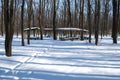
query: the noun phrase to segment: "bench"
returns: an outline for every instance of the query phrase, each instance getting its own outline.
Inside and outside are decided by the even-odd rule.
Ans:
[[[71,40],[71,41],[75,40],[79,40],[79,37],[60,37],[59,39],[62,41]]]
[[[90,38],[88,37],[84,37],[84,40],[88,40]]]
[[[39,40],[41,38],[37,37],[30,37],[30,40]]]

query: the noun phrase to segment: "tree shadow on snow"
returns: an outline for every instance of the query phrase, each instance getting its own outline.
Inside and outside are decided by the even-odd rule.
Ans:
[[[54,72],[48,71],[44,71],[40,70],[42,71],[38,70],[40,71],[23,70],[23,72],[21,69],[20,71],[12,72],[10,72],[4,75],[5,74],[2,75],[1,73],[0,78],[1,80],[5,79],[4,80],[10,79],[8,80],[119,80],[120,78],[119,76],[113,76],[103,75],[89,74],[71,74],[67,73],[69,74],[65,73]]]

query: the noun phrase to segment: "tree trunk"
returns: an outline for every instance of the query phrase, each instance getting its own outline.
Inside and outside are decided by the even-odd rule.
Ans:
[[[67,0],[68,6],[68,27],[70,27],[71,29],[72,25],[71,17],[71,13],[70,8],[71,10],[70,4],[70,0]],[[72,37],[72,31],[70,29],[70,37]]]
[[[12,42],[14,29],[13,24],[13,8],[14,0],[9,0],[11,1],[7,0],[4,0],[4,16],[5,30],[5,48],[6,56],[8,56],[8,57],[12,56]],[[9,6],[9,4],[10,4],[10,5]],[[9,7],[10,7],[10,8],[9,9]]]
[[[118,0],[118,4],[117,11],[117,23],[118,21],[117,27],[119,26],[120,22],[120,0]],[[117,28],[118,32],[119,32],[119,28]]]
[[[104,36],[106,35],[107,37],[108,33],[108,30],[107,32],[108,28],[108,19],[109,13],[110,9],[109,11],[109,6],[110,0],[104,0],[104,10],[103,21],[102,19],[103,23],[103,29],[101,29],[101,33],[103,37]]]
[[[74,3],[75,10],[74,13],[74,27],[78,26],[77,25],[77,20],[78,22],[77,15],[78,12],[77,9],[78,4],[77,6],[77,0],[75,0]]]
[[[91,5],[90,0],[88,0],[88,21],[89,33],[89,43],[91,43],[91,36],[92,32],[91,21]]]
[[[112,33],[113,43],[117,44],[117,0],[112,0],[113,6],[113,20]]]
[[[24,40],[24,8],[25,0],[22,0],[21,13],[21,33],[22,41],[21,39],[22,43],[22,47],[23,46],[25,45]]]
[[[32,1],[34,0],[30,0],[29,2],[28,0],[28,25],[29,31],[27,33],[27,44],[30,44],[30,37],[31,27],[31,23],[32,11]]]
[[[64,0],[64,21],[63,19],[64,23],[63,21],[64,25],[62,26],[66,27],[66,21],[67,23],[66,19],[67,11],[66,13],[67,8],[66,10],[67,7],[66,0]]]
[[[42,4],[42,0],[39,0],[39,21],[40,33],[40,39],[43,40],[43,34],[42,21],[42,13],[43,15],[42,10],[43,5]]]
[[[57,40],[56,31],[56,0],[54,0],[54,7],[53,20],[53,39],[56,40]]]
[[[98,45],[99,33],[99,26],[100,14],[100,0],[95,0],[95,44]]]
[[[84,26],[84,19],[83,21],[84,15],[84,0],[81,0],[80,3],[80,28],[82,29],[81,34],[81,40],[84,40],[84,36],[83,32]]]

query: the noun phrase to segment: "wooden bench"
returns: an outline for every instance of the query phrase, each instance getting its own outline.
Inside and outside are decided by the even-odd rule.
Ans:
[[[84,40],[88,40],[90,38],[88,37],[84,37]]]
[[[30,40],[39,40],[41,38],[37,37],[30,37]]]
[[[59,39],[62,41],[71,40],[71,41],[75,40],[79,40],[79,37],[60,37]]]

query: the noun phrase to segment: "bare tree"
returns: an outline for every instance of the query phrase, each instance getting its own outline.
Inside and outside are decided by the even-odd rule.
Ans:
[[[83,25],[84,21],[83,19],[84,17],[84,0],[80,0],[80,13],[79,17],[80,21],[79,22],[80,28],[82,29],[81,34],[81,40],[84,40],[83,34],[84,36],[83,32],[84,24]]]
[[[29,30],[27,34],[28,36],[27,35],[28,40],[27,38],[27,43],[30,44],[30,37],[31,27],[31,23],[32,11],[32,6],[33,0],[28,0],[27,4],[28,6],[27,5],[28,11],[28,26]]]
[[[71,13],[70,8],[71,10],[70,4],[70,0],[67,0],[68,6],[68,20],[67,18],[68,22],[67,26],[69,27],[72,27],[72,22],[71,17]],[[70,29],[70,37],[72,37],[72,31]]]
[[[89,43],[91,43],[91,39],[92,29],[91,25],[92,27],[91,22],[91,2],[92,1],[88,0],[88,9],[87,7],[88,11],[87,13],[88,17],[87,15],[88,19],[87,17],[88,21],[89,33]]]
[[[25,0],[22,0],[21,13],[21,33],[22,41],[21,39],[22,43],[22,47],[23,46],[25,45],[24,40],[24,10]]]
[[[4,17],[5,31],[5,48],[6,56],[10,57],[11,55],[12,57],[12,42],[14,30],[13,23],[13,10],[14,0],[4,0]],[[10,5],[9,6],[9,4],[10,4]]]
[[[74,1],[74,10],[75,8],[74,13],[74,25],[76,28],[78,20],[78,18],[77,20],[78,10],[78,6],[77,2],[79,1],[75,0]]]
[[[117,21],[118,23],[117,18],[117,0],[112,0],[113,8],[113,22],[112,33],[113,43],[117,44]]]
[[[119,26],[120,26],[120,0],[118,0],[118,6],[117,13],[118,11],[117,16],[118,20],[117,18],[118,22],[118,26]],[[120,28],[118,27],[118,31],[120,34]]]
[[[53,39],[56,40],[57,40],[56,33],[56,0],[54,0],[54,7],[53,20]]]
[[[16,32],[18,36],[21,29],[22,42],[21,40],[21,42],[23,46],[25,45],[24,42],[24,37],[23,30],[26,25],[30,30],[31,25],[40,27],[40,38],[42,41],[43,37],[43,30],[44,26],[46,27],[50,27],[53,26],[53,39],[55,40],[57,39],[57,35],[56,28],[59,27],[78,27],[82,29],[83,30],[83,28],[88,29],[89,29],[89,41],[91,44],[91,36],[92,34],[95,35],[95,43],[97,46],[100,32],[101,32],[101,36],[103,36],[109,34],[112,29],[112,33],[111,35],[113,39],[113,43],[117,43],[117,35],[118,31],[120,34],[120,28],[118,27],[120,23],[120,0],[73,0],[37,0],[1,0],[1,15],[0,19],[1,23],[0,30],[2,36],[4,35],[4,31],[7,35],[5,36],[9,36],[14,32],[12,31],[9,35],[8,33],[13,29],[9,27],[10,28],[6,28],[7,26],[11,26],[15,24],[14,30],[15,28],[15,34]],[[28,38],[27,43],[30,44],[30,37],[31,31],[28,31],[27,36]],[[85,39],[84,38],[84,32],[85,31],[81,31],[80,36],[81,40]],[[71,30],[70,29],[68,36],[72,37],[73,35]],[[12,2],[13,2],[14,6],[12,6]],[[111,10],[112,6],[114,8],[112,9]],[[111,15],[112,13],[113,15],[112,17]],[[113,20],[113,24],[112,26],[112,22]],[[5,28],[5,32],[3,29]],[[7,41],[6,44],[8,45]],[[101,10],[99,9],[102,8]],[[113,11],[113,13],[112,12],[113,9]],[[101,19],[100,17],[101,15]]]
[[[14,20],[14,25],[15,25],[14,29],[16,33],[17,38],[19,34],[19,25],[18,24],[19,22],[18,21],[19,21],[19,14],[18,14],[19,13],[18,6],[19,5],[19,1],[18,0],[14,0],[15,2],[14,3],[15,5],[14,5],[13,20]],[[17,18],[17,19],[16,18]],[[16,20],[15,19],[16,19]]]
[[[64,6],[63,14],[64,18],[63,19],[64,23],[63,21],[65,27],[66,25],[67,20],[66,22],[67,12],[67,5],[66,0],[64,0],[63,4]]]
[[[43,25],[42,21],[43,23],[42,19],[43,21],[42,17],[43,19],[42,13],[43,15],[43,2],[42,1],[44,0],[39,0],[39,19],[38,17],[39,21],[40,33],[40,39],[43,40],[43,30],[42,23]]]
[[[109,7],[110,1],[111,0],[104,0],[103,3],[103,17],[102,15],[103,19],[102,17],[103,27],[101,27],[101,39],[103,35],[104,37],[106,34],[106,37],[109,31],[108,30],[108,20],[110,9],[110,5]]]
[[[95,0],[95,20],[94,18],[95,26],[95,44],[98,45],[99,33],[99,27],[100,21],[99,23],[100,19],[100,0]]]

